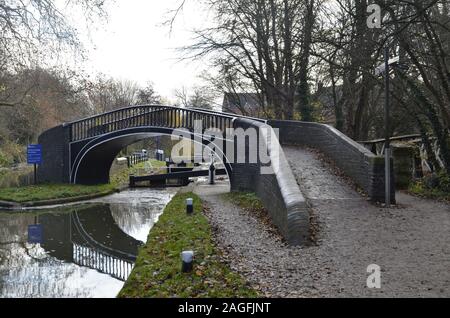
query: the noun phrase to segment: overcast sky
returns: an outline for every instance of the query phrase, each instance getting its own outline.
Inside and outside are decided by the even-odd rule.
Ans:
[[[177,19],[171,34],[168,27],[161,25],[170,16],[168,12],[179,7],[180,0],[116,0],[114,5],[110,6],[108,22],[98,29],[91,28],[90,41],[86,41],[86,47],[89,53],[88,69],[94,73],[101,72],[119,79],[129,79],[144,85],[148,81],[152,82],[158,93],[172,99],[174,90],[183,86],[189,87],[200,81],[197,77],[206,66],[199,62],[178,62],[179,53],[174,50],[178,47],[191,43],[192,35],[191,30],[207,25],[209,16],[207,12],[201,8],[196,0],[187,1],[186,6]]]

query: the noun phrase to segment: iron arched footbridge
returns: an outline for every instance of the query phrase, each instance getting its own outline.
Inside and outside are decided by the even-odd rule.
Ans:
[[[58,149],[64,152],[64,156],[55,156],[53,151],[44,151],[44,162],[40,169],[39,178],[44,181],[86,184],[97,184],[109,182],[109,170],[115,158],[120,151],[129,145],[156,135],[170,135],[189,132],[192,138],[202,143],[206,146],[212,148],[223,161],[230,176],[232,172],[231,160],[226,158],[222,144],[231,142],[225,139],[225,132],[233,126],[236,119],[243,117],[224,113],[194,109],[185,109],[168,106],[145,105],[125,108],[87,118],[60,126],[43,134],[40,139],[40,143],[47,149],[58,144],[65,149]],[[212,136],[205,134],[205,129],[223,132],[223,136]],[[214,144],[214,138],[220,139],[220,147]],[[253,119],[260,122],[264,121]]]

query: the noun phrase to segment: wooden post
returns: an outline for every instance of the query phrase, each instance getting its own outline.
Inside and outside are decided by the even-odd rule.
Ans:
[[[34,182],[36,186],[38,184],[37,175],[37,164],[34,164]]]

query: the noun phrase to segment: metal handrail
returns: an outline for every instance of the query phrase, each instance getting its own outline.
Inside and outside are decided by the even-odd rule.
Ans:
[[[223,114],[222,118],[223,117],[233,118],[240,117],[245,117],[243,116],[227,113],[223,113],[211,111],[196,108],[190,109],[192,108],[183,108],[174,106],[160,105],[154,105],[150,104],[146,105],[142,105],[129,106],[117,109],[107,112],[100,114],[95,115],[71,122],[65,123],[65,125],[70,125],[80,123],[89,120],[95,119],[123,111],[140,108],[144,107],[148,108],[152,107],[157,108],[163,108],[179,110],[191,110],[197,113],[211,114],[212,113]]]
[[[148,126],[154,126],[176,128],[188,128],[192,130],[194,127],[194,121],[199,119],[204,120],[213,127],[221,128],[223,130],[232,126],[232,123],[236,116],[209,111],[188,109],[170,106],[152,105],[139,105],[115,110],[110,112],[82,119],[64,125],[70,129],[70,141],[79,141],[102,135],[106,133],[124,129],[122,123],[125,123],[126,128],[134,128]]]
[[[399,136],[390,138],[391,141],[398,141],[411,140],[418,139],[422,137],[420,134],[413,134],[411,135]],[[374,140],[364,141],[360,141],[357,143],[364,144],[374,144],[383,143],[387,140],[383,139],[376,139]]]
[[[220,115],[226,115],[231,116],[235,118],[244,118],[260,122],[265,123],[269,122],[267,121],[269,120],[259,118],[241,115],[226,112],[222,112],[210,110],[206,110],[199,108],[194,107],[186,108],[191,110],[208,112],[208,113]]]

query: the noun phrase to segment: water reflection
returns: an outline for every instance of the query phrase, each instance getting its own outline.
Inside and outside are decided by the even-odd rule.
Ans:
[[[22,214],[0,214],[0,297],[115,297],[120,290],[131,271],[139,248],[146,239],[148,233],[173,195],[170,191],[142,190],[138,191],[134,190],[115,195],[86,206],[78,206],[50,211],[41,211],[38,215]]]
[[[175,189],[167,189],[161,190],[153,189],[149,190],[141,189],[134,189],[119,193],[106,198],[102,198],[90,201],[94,203],[109,203],[112,216],[116,223],[122,231],[142,242],[146,242],[149,231],[158,220],[162,212],[177,190]],[[146,224],[146,226],[136,226],[136,224]]]

